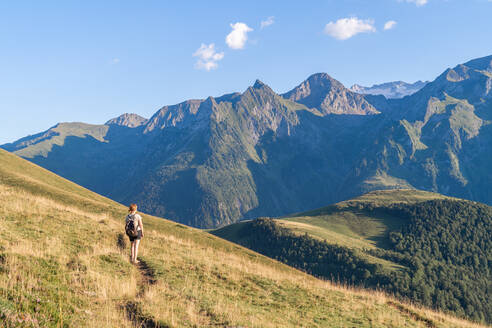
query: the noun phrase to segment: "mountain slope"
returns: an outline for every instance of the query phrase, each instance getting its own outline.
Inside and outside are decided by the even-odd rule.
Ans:
[[[216,230],[214,234],[247,247],[318,276],[359,286],[383,289],[400,297],[483,322],[492,322],[490,293],[491,269],[490,265],[492,229],[492,208],[482,204],[447,197],[437,194],[411,190],[373,192],[358,198],[316,210],[279,219],[260,219],[236,224]]]
[[[58,327],[62,326],[91,327],[190,327],[195,326],[308,327],[399,327],[403,325],[410,327],[479,327],[473,324],[447,316],[397,302],[381,294],[350,290],[334,286],[204,232],[143,214],[146,234],[141,245],[141,267],[131,266],[128,262],[128,245],[124,236],[120,237],[126,208],[108,199],[93,193],[0,149],[0,205],[3,215],[0,233],[0,319],[4,327]]]

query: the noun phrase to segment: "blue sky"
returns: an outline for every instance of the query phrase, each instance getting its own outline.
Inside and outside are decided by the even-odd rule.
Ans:
[[[29,1],[0,1],[0,111],[4,119],[0,133],[0,144],[48,129],[58,122],[77,121],[99,124],[124,112],[133,112],[149,118],[161,106],[193,98],[203,98],[246,89],[258,78],[278,92],[286,92],[315,72],[326,72],[348,86],[356,83],[365,85],[396,80],[411,82],[418,80],[431,80],[447,68],[471,59],[492,54],[492,0],[399,0],[245,1]]]

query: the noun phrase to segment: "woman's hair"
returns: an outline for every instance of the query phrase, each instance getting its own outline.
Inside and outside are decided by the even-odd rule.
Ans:
[[[137,210],[137,205],[133,203],[129,206],[129,212],[133,212]]]

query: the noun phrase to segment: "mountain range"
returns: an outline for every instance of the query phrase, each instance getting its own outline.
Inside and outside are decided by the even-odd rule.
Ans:
[[[413,94],[423,88],[429,81],[424,82],[420,80],[412,84],[401,81],[397,81],[380,84],[376,84],[370,87],[360,86],[362,85],[354,84],[350,89],[351,91],[356,92],[361,94],[382,95],[389,99],[398,98],[402,98],[409,95]]]
[[[143,211],[201,228],[219,227],[242,219],[263,216],[279,216],[323,206],[379,189],[415,188],[492,204],[491,146],[492,140],[492,55],[470,61],[447,70],[414,94],[400,99],[389,99],[380,95],[364,95],[351,91],[324,72],[315,74],[287,93],[279,95],[259,80],[243,92],[186,101],[176,105],[162,107],[148,120],[134,114],[125,114],[102,125],[92,125],[81,123],[60,123],[46,131],[1,147],[88,188],[123,203],[138,202]]]

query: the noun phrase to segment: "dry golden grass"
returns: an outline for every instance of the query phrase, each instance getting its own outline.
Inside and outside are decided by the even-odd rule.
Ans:
[[[0,235],[8,237],[3,240],[8,241],[4,248],[8,251],[4,270],[8,273],[5,279],[0,279],[0,288],[2,292],[21,291],[16,297],[20,304],[25,301],[25,293],[36,295],[43,284],[41,280],[50,278],[41,276],[34,260],[39,259],[49,260],[55,259],[64,272],[59,285],[70,287],[67,291],[60,292],[59,296],[65,298],[63,302],[78,298],[84,299],[84,308],[75,308],[76,314],[71,316],[71,323],[83,326],[106,327],[131,327],[119,308],[119,300],[125,297],[133,297],[136,292],[137,269],[133,269],[130,276],[118,277],[98,268],[98,256],[105,254],[118,254],[124,262],[127,258],[122,255],[112,240],[108,238],[99,240],[95,248],[82,250],[78,255],[67,253],[67,233],[75,233],[78,228],[74,223],[80,222],[81,228],[90,231],[90,225],[99,225],[102,219],[115,228],[117,223],[97,213],[89,213],[40,196],[35,196],[0,185],[0,213],[14,213],[20,220],[10,220],[0,226]],[[87,269],[82,270],[64,270],[71,259],[77,259],[77,263]],[[40,302],[49,302],[53,300],[47,299]],[[29,217],[29,224],[25,221]]]

